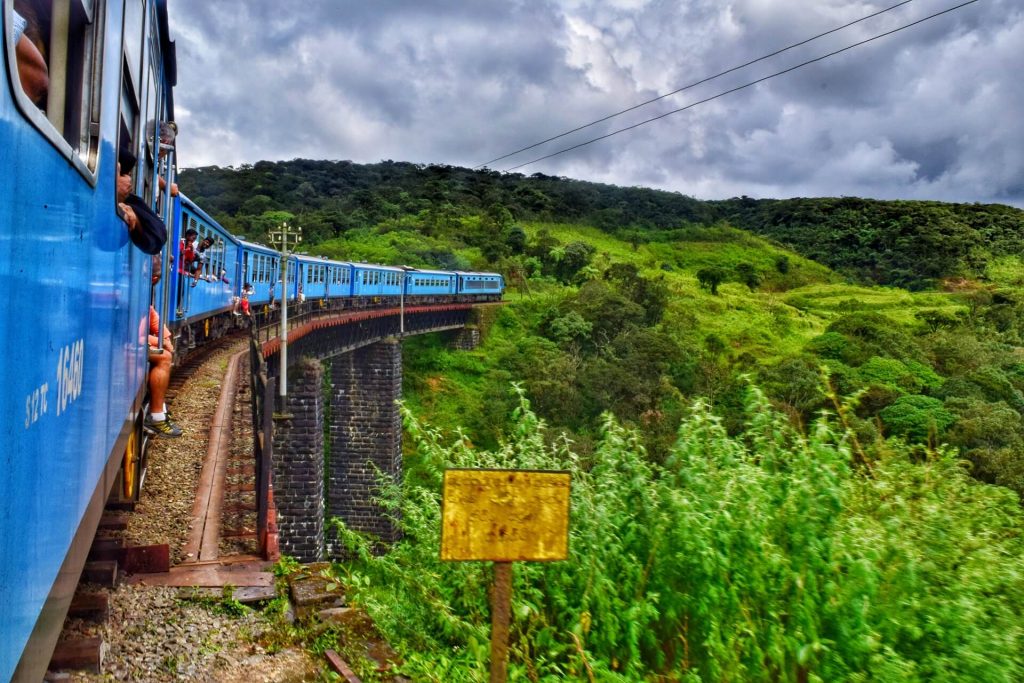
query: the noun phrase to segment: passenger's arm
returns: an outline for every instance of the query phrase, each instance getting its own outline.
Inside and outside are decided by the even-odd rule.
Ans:
[[[20,82],[23,90],[32,102],[41,108],[45,105],[49,84],[47,63],[36,45],[26,36],[22,35],[16,44],[16,56]]]

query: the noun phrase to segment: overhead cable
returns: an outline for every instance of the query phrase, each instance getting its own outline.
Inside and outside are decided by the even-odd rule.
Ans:
[[[676,109],[609,133],[537,158],[503,170],[509,172],[580,148],[681,112],[724,96],[750,87],[809,65],[829,58],[863,45],[907,29],[919,24],[978,2],[980,0],[968,0],[968,1],[933,14],[900,27],[893,29],[785,69]]]
[[[686,85],[667,93],[655,97],[625,109],[519,149],[479,165],[473,168],[479,169],[493,163],[540,146],[579,131],[598,124],[708,82],[757,63],[771,58],[790,50],[807,44],[822,37],[832,34],[910,3],[914,0],[904,0],[896,4],[816,35],[812,37],[790,45],[760,57]]]

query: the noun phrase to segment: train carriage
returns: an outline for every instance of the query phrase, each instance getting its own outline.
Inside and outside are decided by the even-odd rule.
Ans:
[[[325,258],[305,255],[296,256],[298,282],[304,295],[307,300],[328,298],[328,270],[331,264]]]
[[[352,297],[398,297],[402,294],[401,283],[404,272],[402,268],[361,263],[356,263],[353,268],[353,282]]]
[[[486,300],[499,300],[504,289],[504,278],[499,273],[457,272],[457,294],[464,300],[474,298],[480,298]]]
[[[405,292],[406,296],[429,295],[450,295],[456,293],[456,274],[452,272],[432,270],[408,269],[405,275]]]
[[[133,191],[166,215],[166,199],[159,194],[158,169],[169,181],[173,154],[158,146],[158,123],[173,120],[174,57],[164,0],[2,0],[3,85],[0,89],[0,166],[6,169],[0,189],[0,282],[7,302],[0,320],[0,337],[8,359],[1,367],[0,415],[5,433],[0,486],[0,680],[42,680],[107,496],[120,478],[121,463],[141,453],[141,411],[148,365],[145,337],[151,293],[151,258],[132,245],[116,196],[119,147],[140,159],[130,178]]]
[[[166,279],[169,305],[166,320],[174,332],[189,325],[188,339],[199,334],[201,339],[220,335],[225,329],[209,329],[218,325],[225,328],[230,324],[230,314],[233,308],[233,297],[239,293],[238,281],[242,270],[240,255],[242,243],[183,194],[175,203],[175,216],[170,244],[175,247],[171,268]],[[188,263],[184,257],[185,234],[190,230],[196,230],[195,259]],[[163,293],[161,286],[157,299],[161,300]],[[201,329],[191,330],[200,322]]]
[[[280,288],[278,284],[280,277],[280,256],[277,251],[264,245],[240,239],[240,250],[238,255],[239,265],[238,269],[241,274],[240,280],[243,286],[248,285],[253,289],[249,297],[250,302],[253,306],[270,304],[271,299],[271,288],[275,288],[274,297],[280,299]]]
[[[328,298],[351,298],[354,282],[353,276],[354,270],[353,264],[344,262],[329,261],[327,268],[327,293]]]

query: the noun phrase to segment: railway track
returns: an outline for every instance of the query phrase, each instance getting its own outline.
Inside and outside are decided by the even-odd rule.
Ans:
[[[249,336],[249,331],[243,329],[233,331],[217,339],[208,341],[201,345],[187,351],[180,362],[174,366],[167,392],[167,403],[170,405],[177,394],[184,385],[212,354]]]

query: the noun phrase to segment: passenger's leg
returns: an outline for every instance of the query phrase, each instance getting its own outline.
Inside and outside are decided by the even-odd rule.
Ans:
[[[148,385],[150,397],[150,413],[146,418],[144,423],[147,431],[158,436],[173,438],[182,436],[182,430],[169,419],[166,413],[165,400],[171,374],[171,369],[173,358],[173,348],[166,340],[164,350],[159,353],[155,351],[155,337],[150,336],[150,368],[148,376]]]

